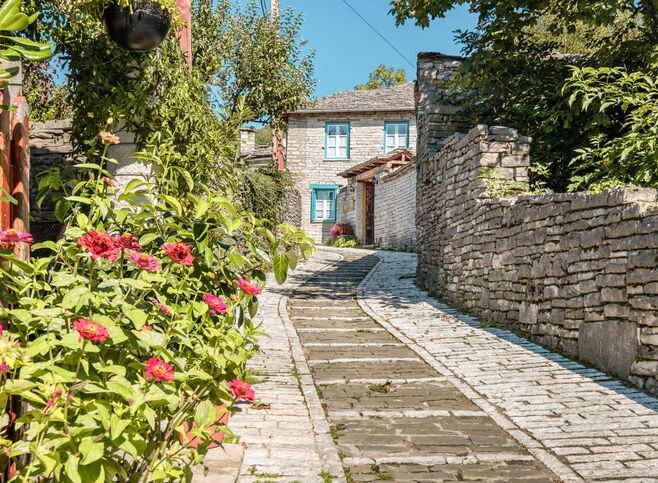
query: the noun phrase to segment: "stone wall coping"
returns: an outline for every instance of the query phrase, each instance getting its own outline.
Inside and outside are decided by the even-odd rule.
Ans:
[[[462,61],[465,60],[465,57],[455,55],[445,54],[438,52],[429,52],[419,52],[417,56],[418,60],[440,60],[445,59],[454,60],[458,60]]]
[[[31,122],[31,131],[57,130],[68,130],[72,129],[72,119],[62,119],[60,120],[50,120],[38,122]]]

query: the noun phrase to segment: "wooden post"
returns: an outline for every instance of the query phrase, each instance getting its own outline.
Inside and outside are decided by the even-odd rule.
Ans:
[[[191,68],[193,59],[192,58],[192,23],[191,0],[176,0],[176,4],[182,19],[185,24],[186,25],[177,31],[177,35],[179,39],[182,50],[185,52],[187,58],[188,68]]]
[[[283,130],[279,127],[277,119],[273,119],[273,156],[280,172],[285,170],[285,158],[283,140]],[[279,19],[279,0],[270,0],[270,10],[272,23],[276,25]]]

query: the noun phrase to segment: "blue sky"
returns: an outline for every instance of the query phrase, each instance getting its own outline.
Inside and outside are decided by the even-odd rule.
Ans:
[[[281,8],[291,7],[304,15],[302,37],[309,42],[305,48],[315,50],[315,76],[318,81],[315,95],[320,96],[343,90],[350,90],[357,84],[365,82],[369,75],[380,63],[405,69],[409,80],[415,79],[415,69],[404,60],[344,4],[342,0],[281,0]],[[454,30],[474,28],[477,17],[467,11],[466,7],[454,9],[445,19],[436,19],[425,31],[411,22],[396,28],[394,17],[388,14],[389,0],[347,0],[351,5],[415,65],[417,53],[423,51],[436,51],[448,54],[460,55],[460,46],[454,42]]]

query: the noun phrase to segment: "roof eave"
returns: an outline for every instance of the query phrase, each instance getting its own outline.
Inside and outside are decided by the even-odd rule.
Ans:
[[[359,113],[382,112],[415,112],[415,107],[405,106],[400,106],[396,107],[376,108],[341,109],[313,109],[299,110],[284,114],[287,116],[308,114],[347,113]]]

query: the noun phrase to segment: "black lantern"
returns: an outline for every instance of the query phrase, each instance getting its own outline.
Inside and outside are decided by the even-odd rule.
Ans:
[[[163,42],[169,32],[171,24],[171,14],[156,3],[146,0],[138,0],[133,3],[133,7],[122,7],[115,3],[108,6],[104,12],[104,20],[109,37],[120,46],[126,49],[137,52],[146,52],[155,48]]]

